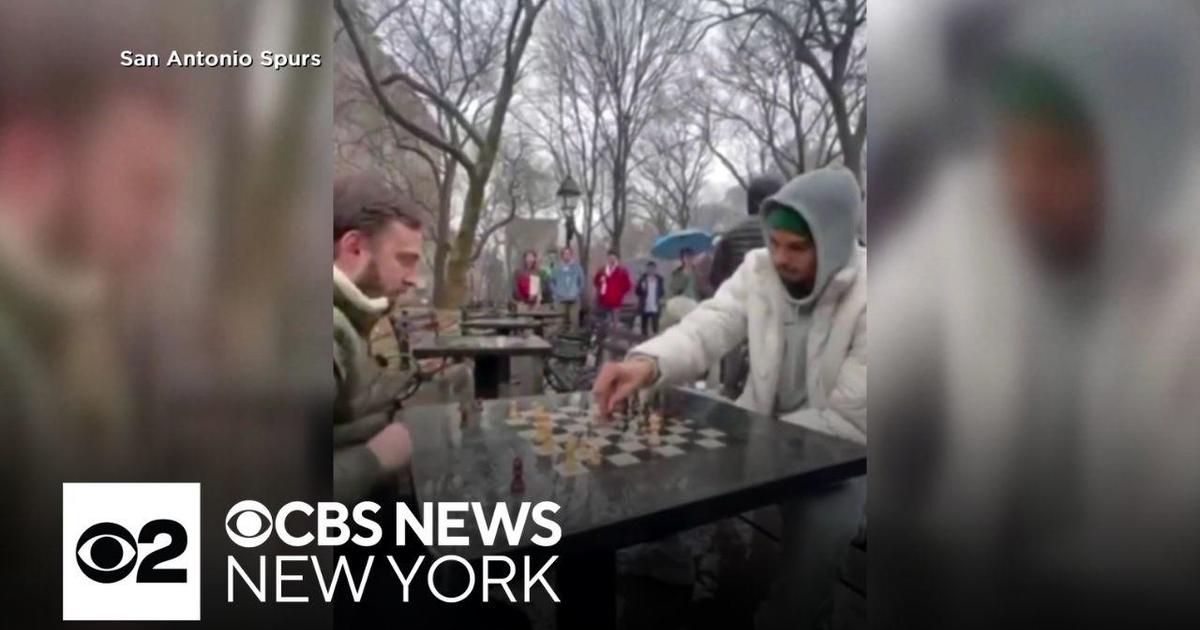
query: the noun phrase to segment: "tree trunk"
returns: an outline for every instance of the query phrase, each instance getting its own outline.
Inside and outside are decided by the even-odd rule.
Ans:
[[[861,146],[851,128],[844,97],[838,92],[828,91],[837,129],[838,141],[842,148],[844,164],[861,184],[862,180],[861,173]]]
[[[458,166],[451,157],[446,157],[444,168],[445,175],[439,188],[439,199],[436,232],[435,257],[433,269],[434,277],[433,303],[439,308],[450,308],[446,295],[446,268],[450,245],[449,241],[450,227],[451,204],[453,191]]]
[[[464,303],[464,297],[467,292],[467,283],[468,273],[473,263],[474,246],[485,198],[486,185],[492,170],[498,150],[498,142],[484,146],[478,158],[476,171],[469,173],[469,185],[463,208],[463,216],[454,244],[446,274],[445,308],[460,308]]]
[[[618,256],[622,256],[622,240],[626,205],[625,201],[626,193],[626,186],[625,169],[626,161],[622,158],[619,150],[618,161],[613,170],[612,227],[611,235],[613,240],[609,248],[617,252]]]

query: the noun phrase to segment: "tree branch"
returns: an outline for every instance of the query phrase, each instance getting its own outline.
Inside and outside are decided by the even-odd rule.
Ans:
[[[341,20],[352,43],[364,74],[377,101],[384,114],[410,134],[452,156],[470,172],[474,170],[474,161],[460,149],[447,143],[439,137],[401,115],[381,87],[376,76],[353,21],[342,0],[334,0],[334,7]]]

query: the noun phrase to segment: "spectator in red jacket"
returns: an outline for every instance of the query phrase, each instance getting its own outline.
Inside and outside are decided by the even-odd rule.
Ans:
[[[543,302],[547,287],[547,283],[538,266],[537,253],[533,250],[529,250],[524,253],[523,266],[514,274],[513,287],[514,299],[522,306],[535,306]]]
[[[632,286],[632,282],[626,269],[621,265],[618,254],[614,251],[610,251],[607,257],[606,266],[597,272],[593,281],[596,290],[598,310],[602,316],[612,318],[623,303],[625,297]]]

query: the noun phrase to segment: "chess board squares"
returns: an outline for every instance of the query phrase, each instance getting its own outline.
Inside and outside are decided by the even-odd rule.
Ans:
[[[623,452],[630,453],[641,451],[647,448],[645,445],[637,441],[625,441],[617,444],[617,448]]]
[[[666,432],[674,434],[684,434],[691,433],[693,430],[685,426],[673,425],[666,428]]]
[[[569,477],[584,474],[588,472],[588,470],[583,464],[583,462],[576,462],[573,468],[567,466],[565,462],[560,462],[553,467],[554,471],[561,476],[565,477]]]
[[[641,461],[638,457],[626,452],[622,452],[606,457],[607,461],[616,466],[620,467],[624,467],[637,464]]]
[[[701,429],[696,432],[707,438],[717,438],[725,436],[725,433],[719,430],[713,429]]]
[[[664,457],[673,457],[681,455],[687,452],[674,445],[667,445],[650,449],[655,453]]]
[[[667,435],[660,438],[661,442],[670,445],[674,445],[688,442],[687,439],[678,435]]]
[[[592,447],[596,448],[600,448],[609,444],[609,440],[604,437],[598,436],[593,436],[584,439],[584,443]]]
[[[723,448],[726,444],[722,441],[711,438],[707,438],[705,439],[697,441],[694,443],[705,448],[712,449]]]

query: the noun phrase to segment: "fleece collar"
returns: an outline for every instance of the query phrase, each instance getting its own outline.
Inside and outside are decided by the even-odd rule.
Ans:
[[[335,264],[333,270],[334,296],[334,306],[344,314],[360,334],[366,335],[382,315],[388,311],[390,304],[386,298],[371,298],[364,294]]]

